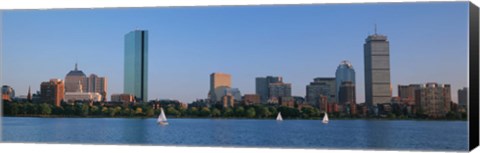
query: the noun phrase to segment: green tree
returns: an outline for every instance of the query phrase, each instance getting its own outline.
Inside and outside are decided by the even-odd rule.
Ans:
[[[146,115],[146,117],[153,117],[154,116],[154,112],[153,108],[149,107],[151,108],[147,108]]]
[[[129,107],[126,107],[122,109],[122,108],[118,106],[114,108],[114,111],[121,114],[123,116],[129,116],[134,113],[132,111]]]
[[[271,116],[272,114],[269,109],[270,108],[264,107],[263,106],[260,110],[259,115],[259,117],[262,117],[267,118]]]
[[[10,105],[8,105],[12,107],[6,109],[9,110],[10,110],[12,116],[13,115],[17,115],[18,114],[20,110],[19,109],[19,104],[18,103],[14,103]]]
[[[320,115],[320,114],[319,110],[312,107],[310,106],[306,106],[308,107],[303,107],[301,113],[302,113],[302,117],[305,118],[319,117]]]
[[[115,117],[116,113],[117,113],[115,109],[113,108],[108,108],[109,116],[111,117]]]
[[[135,110],[135,115],[138,116],[142,116],[143,114],[143,109],[141,107],[137,107]]]
[[[246,114],[247,117],[252,118],[256,116],[256,112],[254,108],[253,107],[249,107],[251,108],[247,109]]]
[[[200,112],[200,116],[205,117],[210,115],[210,109],[207,107],[203,107]]]
[[[223,112],[222,113],[223,117],[230,117],[234,116],[234,112],[232,108],[227,108],[223,109]]]
[[[91,114],[95,115],[99,115],[100,113],[100,109],[96,106],[91,106],[90,110],[91,112]]]
[[[179,107],[178,110],[180,114],[180,116],[184,116],[187,112],[187,109],[183,107]]]
[[[211,116],[214,117],[219,117],[221,114],[220,110],[216,108],[213,108],[211,112]]]
[[[235,111],[235,116],[239,117],[243,117],[245,114],[245,112],[244,107],[240,106],[236,108]]]
[[[284,106],[281,106],[277,108],[278,112],[281,112],[282,113],[282,117],[289,118],[295,118],[300,117],[300,113],[298,109],[288,107]]]
[[[108,107],[104,107],[106,106],[102,107],[101,111],[102,115],[109,115],[110,113]]]
[[[12,115],[11,110],[11,103],[8,103],[4,102],[0,104],[2,104],[2,107],[0,107],[4,110],[0,111],[0,113],[3,112],[3,115]]]
[[[76,109],[75,111],[76,107],[71,105],[70,106],[66,106],[65,109],[65,111],[64,111],[66,115],[70,116],[75,115]]]
[[[85,104],[82,104],[81,109],[81,115],[84,116],[88,116],[89,114],[89,105]]]
[[[61,106],[57,107],[53,107],[52,114],[57,115],[65,115],[65,109]]]
[[[50,115],[52,111],[49,105],[45,103],[43,103],[39,105],[41,112],[40,110],[41,114],[42,115]]]
[[[179,117],[180,113],[181,112],[177,111],[174,107],[168,107],[166,112],[168,115],[172,115],[178,117]]]
[[[197,116],[198,114],[198,108],[196,107],[192,107],[188,110],[188,114],[191,116]]]
[[[278,113],[277,109],[275,107],[271,107],[270,105],[269,110],[271,112],[272,116],[276,117],[276,116]]]

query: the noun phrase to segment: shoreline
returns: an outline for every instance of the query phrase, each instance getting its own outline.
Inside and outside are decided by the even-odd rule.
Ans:
[[[40,115],[33,115],[11,116],[7,116],[3,115],[0,117],[19,118],[97,118],[106,119],[110,118],[115,119],[154,119],[157,117],[135,117],[137,116],[131,117],[118,117],[98,116],[90,116],[86,117],[78,116],[54,116],[50,115],[46,116]],[[468,120],[448,119],[417,119],[413,118],[405,119],[398,119],[378,118],[330,118],[330,120],[371,120],[392,121],[461,121],[468,122]],[[230,120],[228,119],[237,120],[275,120],[275,118],[253,118],[233,117],[229,118],[219,117],[170,117],[166,116],[170,119],[209,119]],[[309,119],[297,118],[284,118],[284,120],[323,120],[320,118],[313,118]]]

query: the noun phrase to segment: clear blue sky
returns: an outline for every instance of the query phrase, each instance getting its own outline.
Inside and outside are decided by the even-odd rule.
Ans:
[[[136,29],[145,29],[149,31],[149,99],[160,99],[171,98],[189,102],[197,98],[206,98],[209,88],[209,74],[213,72],[224,72],[232,75],[232,86],[240,89],[242,93],[255,93],[255,77],[270,75],[282,76],[287,83],[292,83],[292,94],[298,96],[305,96],[306,85],[316,77],[333,77],[338,64],[343,60],[351,61],[356,71],[357,99],[359,103],[364,103],[364,85],[363,44],[366,37],[374,32],[374,24],[378,24],[378,33],[387,35],[390,42],[391,76],[393,95],[397,95],[397,84],[404,84],[434,82],[451,84],[453,101],[457,102],[457,90],[467,85],[467,52],[468,2],[448,3],[423,3],[299,5],[265,6],[185,7],[57,10],[27,10],[5,11],[3,15],[3,73],[3,83],[12,86],[18,95],[26,95],[29,84],[33,91],[39,90],[41,82],[53,78],[64,78],[67,73],[74,68],[75,61],[87,75],[94,73],[108,78],[108,95],[123,92],[123,78],[124,34]]]

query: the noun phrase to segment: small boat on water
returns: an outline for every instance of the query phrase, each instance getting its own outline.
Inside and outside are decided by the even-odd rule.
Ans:
[[[281,112],[279,112],[276,119],[278,121],[283,121],[283,119],[281,115]]]
[[[163,110],[163,108],[161,108],[161,112],[157,120],[157,123],[161,125],[168,125],[167,119]]]
[[[325,111],[324,119],[323,117],[322,123],[324,124],[328,124],[329,121],[328,116],[328,115]]]

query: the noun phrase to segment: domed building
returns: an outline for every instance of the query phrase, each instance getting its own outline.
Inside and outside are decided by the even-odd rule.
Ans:
[[[10,100],[15,96],[15,92],[13,88],[9,86],[5,85],[3,85],[1,90],[2,100],[8,101],[12,101]]]
[[[355,85],[355,71],[352,64],[349,61],[345,60],[341,62],[337,68],[336,73],[336,91],[338,96],[340,91],[340,87],[342,84],[342,82],[346,82],[347,81],[351,82],[351,84]],[[337,101],[339,100],[337,95]]]
[[[77,92],[77,89],[79,89],[79,81],[82,86],[87,86],[86,80],[87,76],[82,72],[84,71],[78,70],[78,66],[79,65],[75,64],[75,69],[71,71],[66,75],[65,80],[65,92]],[[87,91],[86,89],[82,89],[82,92],[86,92]]]
[[[102,99],[101,101],[106,101],[107,91],[107,78],[105,77],[100,77],[95,74],[91,74],[88,78],[84,72],[78,69],[78,65],[76,63],[75,65],[75,69],[71,71],[66,75],[65,80],[65,92],[67,96],[67,92],[70,98],[73,93],[83,93],[79,95],[85,95],[85,93],[90,93],[96,95],[97,93],[101,95]],[[77,91],[80,89],[82,91]]]

